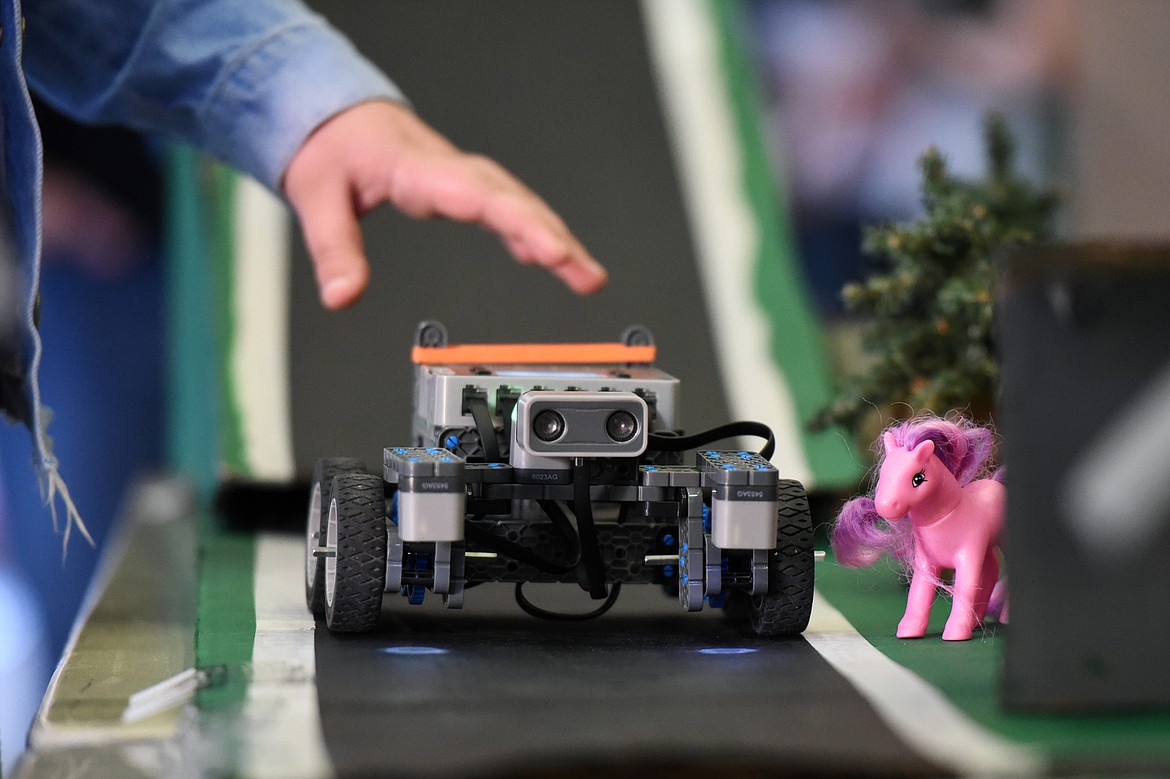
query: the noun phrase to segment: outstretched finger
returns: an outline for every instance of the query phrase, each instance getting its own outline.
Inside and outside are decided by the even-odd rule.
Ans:
[[[361,231],[351,192],[343,182],[320,183],[295,194],[289,192],[289,199],[299,217],[306,245],[314,266],[320,298],[325,307],[331,309],[345,308],[358,300],[368,285],[370,270],[365,254]]]
[[[608,280],[607,272],[572,235],[551,235],[538,231],[534,234],[529,232],[504,236],[504,244],[515,258],[522,263],[539,265],[550,271],[577,294],[591,294],[601,289]]]
[[[536,195],[517,181],[514,185],[496,191],[488,199],[479,218],[483,226],[499,234],[515,258],[521,262],[540,265],[554,274],[575,292],[583,295],[595,292],[605,285],[608,275],[604,268],[575,237],[555,212]]]

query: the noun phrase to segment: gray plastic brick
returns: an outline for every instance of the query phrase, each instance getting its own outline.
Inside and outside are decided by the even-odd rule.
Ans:
[[[676,466],[670,472],[670,483],[672,487],[691,488],[697,488],[701,486],[701,473],[693,467],[688,467]]]
[[[651,487],[666,487],[670,486],[670,476],[669,467],[665,466],[641,466],[640,471],[641,481],[644,486]]]
[[[647,465],[640,467],[641,479],[644,486],[661,487],[701,487],[701,472],[692,466],[661,466]]]
[[[706,486],[721,485],[768,485],[777,483],[778,477],[777,469],[757,453],[743,450],[706,450],[698,452],[698,467]]]
[[[501,463],[466,463],[464,473],[466,483],[502,484],[512,482],[513,476],[511,466]]]
[[[384,449],[384,465],[386,469],[406,477],[449,477],[462,476],[465,463],[462,458],[446,449],[431,447],[393,447]]]

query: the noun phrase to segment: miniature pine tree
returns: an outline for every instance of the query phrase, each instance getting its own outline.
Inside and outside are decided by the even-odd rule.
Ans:
[[[932,147],[921,157],[923,217],[915,222],[867,227],[862,250],[884,261],[885,271],[862,282],[845,285],[842,294],[847,310],[866,316],[870,324],[863,346],[872,363],[867,373],[849,378],[833,403],[811,421],[817,429],[841,423],[859,434],[868,433],[877,407],[886,418],[928,411],[943,415],[952,410],[964,410],[977,421],[986,422],[998,375],[993,324],[993,287],[997,257],[1005,251],[1050,238],[1057,198],[1053,190],[1036,188],[1015,172],[1013,140],[1002,118],[990,117],[985,130],[988,165],[986,179],[964,180],[950,175],[941,152]]]

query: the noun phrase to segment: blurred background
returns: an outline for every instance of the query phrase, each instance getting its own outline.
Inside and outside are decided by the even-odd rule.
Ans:
[[[753,41],[764,87],[765,119],[776,179],[788,194],[798,252],[819,311],[830,319],[842,314],[840,291],[844,283],[862,278],[868,267],[860,249],[862,224],[908,220],[921,215],[919,157],[931,145],[940,148],[956,176],[980,176],[986,163],[982,121],[992,111],[1005,116],[1018,142],[1018,167],[1030,178],[1041,181],[1064,178],[1076,52],[1076,5],[1068,0],[946,0],[935,2],[919,0],[752,0]]]
[[[839,290],[871,269],[859,248],[862,224],[914,218],[920,211],[918,158],[930,144],[939,147],[956,173],[979,175],[983,162],[982,121],[990,110],[1004,114],[1016,136],[1020,168],[1039,181],[1056,183],[1065,195],[1059,229],[1064,237],[1166,238],[1170,208],[1170,106],[1165,85],[1170,83],[1170,2],[1136,0],[1119,5],[1081,0],[750,0],[742,4],[742,44],[761,85],[761,116],[774,180],[801,272],[789,282],[802,287],[828,335],[829,359],[842,371],[856,359],[855,327],[841,307]],[[165,328],[162,240],[163,160],[153,139],[81,130],[42,108],[46,152],[43,393],[56,415],[52,429],[74,498],[100,546],[109,531],[128,483],[137,473],[164,468]],[[28,466],[26,432],[7,427],[0,438],[0,668],[0,752],[7,766],[20,751],[33,710],[67,638],[98,554],[75,539],[65,560]],[[367,6],[355,0],[324,0],[312,4],[326,15],[360,19]],[[478,334],[452,333],[458,341]]]

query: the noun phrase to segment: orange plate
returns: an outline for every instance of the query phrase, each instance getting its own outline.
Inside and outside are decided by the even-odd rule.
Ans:
[[[411,360],[418,365],[462,364],[599,364],[652,363],[657,355],[655,345],[630,346],[619,343],[572,343],[567,344],[473,344],[442,347],[428,347],[414,346]]]

